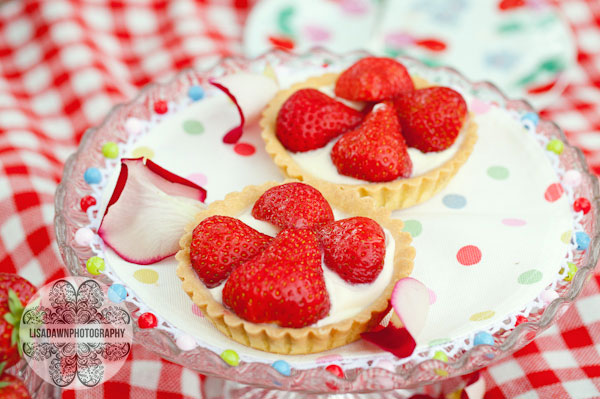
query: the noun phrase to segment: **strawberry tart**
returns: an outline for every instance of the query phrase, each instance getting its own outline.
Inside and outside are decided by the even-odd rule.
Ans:
[[[413,266],[414,248],[410,247],[410,235],[402,231],[403,223],[399,220],[392,220],[388,211],[376,208],[370,199],[353,197],[338,190],[319,190],[300,182],[272,183],[247,187],[241,192],[229,194],[223,201],[216,201],[196,216],[196,220],[187,227],[177,257],[179,264],[176,272],[183,282],[183,288],[217,329],[241,344],[265,351],[284,354],[300,354],[320,352],[356,341],[363,332],[371,330],[388,313],[391,293],[397,281],[409,275]]]
[[[286,176],[355,192],[359,195],[372,197],[378,205],[393,209],[405,208],[425,201],[443,189],[469,157],[477,140],[477,126],[468,112],[466,103],[461,94],[451,88],[432,85],[417,76],[411,77],[401,63],[389,58],[365,57],[339,74],[333,73],[312,77],[277,93],[264,112],[261,124],[267,151]]]

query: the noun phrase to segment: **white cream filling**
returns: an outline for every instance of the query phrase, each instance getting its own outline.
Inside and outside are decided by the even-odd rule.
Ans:
[[[317,177],[330,182],[340,184],[365,184],[367,181],[339,174],[336,167],[331,160],[331,150],[339,138],[330,142],[324,147],[314,150],[298,153],[289,153],[292,158],[303,170]],[[414,148],[409,148],[408,152],[412,162],[413,166],[412,176],[420,176],[442,165],[456,155],[465,137],[465,133],[462,130],[453,145],[446,150],[438,152],[424,153]]]
[[[391,280],[394,269],[394,262],[395,242],[390,232],[384,228],[386,249],[383,268],[374,282],[369,284],[349,284],[322,263],[324,278],[331,304],[329,315],[315,323],[311,326],[318,327],[338,322],[355,316],[375,301],[382,293]],[[251,207],[236,218],[253,228],[265,234],[275,236],[280,229],[267,222],[254,219],[251,214]],[[209,290],[216,301],[222,303],[222,293],[225,283]],[[334,210],[335,221],[349,216]]]
[[[342,184],[362,184],[369,183],[368,181],[339,174],[336,167],[331,160],[331,151],[336,142],[339,140],[340,136],[321,148],[305,152],[289,153],[293,160],[305,171],[312,175],[333,183]],[[412,177],[420,176],[442,165],[454,157],[464,140],[465,134],[463,129],[455,141],[452,146],[443,151],[437,152],[424,153],[415,148],[408,148],[408,153],[413,165]],[[347,101],[336,97],[336,99],[353,108],[361,110],[365,103]],[[320,91],[332,97],[335,96],[333,86],[319,87]]]

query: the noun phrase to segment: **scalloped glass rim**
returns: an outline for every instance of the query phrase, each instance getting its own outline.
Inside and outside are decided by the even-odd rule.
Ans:
[[[167,359],[206,374],[231,380],[246,384],[270,388],[310,392],[369,392],[421,386],[433,382],[475,371],[513,352],[531,341],[537,334],[550,326],[578,296],[597,263],[600,250],[600,228],[596,222],[600,211],[600,189],[597,178],[591,174],[582,152],[577,148],[569,145],[563,132],[555,123],[540,119],[538,126],[566,143],[564,153],[572,156],[572,166],[583,174],[582,186],[588,191],[594,209],[584,217],[591,240],[589,248],[581,256],[583,261],[564,295],[552,302],[539,314],[539,319],[519,325],[511,331],[500,332],[494,336],[502,342],[493,346],[485,345],[476,346],[446,363],[431,359],[406,364],[398,367],[395,372],[375,366],[367,369],[356,369],[346,370],[346,379],[340,379],[325,371],[323,365],[307,370],[293,370],[290,377],[283,376],[267,364],[242,362],[238,367],[231,367],[224,363],[218,354],[201,347],[185,352],[178,348],[172,335],[160,329],[143,330],[136,327],[134,331],[134,339],[148,349]],[[99,126],[86,130],[77,151],[68,158],[61,182],[57,189],[55,199],[55,230],[60,252],[70,272],[76,275],[90,276],[85,269],[85,260],[91,255],[68,244],[68,237],[78,228],[86,226],[72,214],[65,199],[70,189],[80,192],[78,198],[93,191],[89,186],[77,187],[74,172],[78,163],[85,160],[95,132],[101,129],[123,110],[141,103],[155,91],[165,90],[181,80],[197,82],[200,75],[215,77],[223,74],[228,70],[240,68],[252,62],[284,62],[297,56],[276,50],[251,60],[240,58],[226,58],[210,69],[203,71],[183,70],[167,83],[146,85],[131,102],[115,105]],[[482,99],[497,102],[505,108],[523,112],[536,112],[526,100],[512,100],[505,97],[496,86],[488,82],[472,82],[450,67],[429,67],[413,58],[397,57],[410,68],[417,68],[428,79],[427,72],[433,76],[441,71],[466,84]],[[372,55],[363,51],[337,55],[322,49],[316,49],[299,57],[307,56],[338,60],[353,59]],[[138,308],[137,303],[126,300],[127,307],[134,313]],[[110,285],[111,280],[105,275],[95,277]],[[446,373],[437,373],[441,368]]]

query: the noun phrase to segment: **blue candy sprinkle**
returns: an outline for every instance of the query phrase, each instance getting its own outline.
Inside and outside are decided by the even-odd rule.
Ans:
[[[522,121],[530,121],[536,127],[539,121],[539,117],[536,113],[528,112],[529,113],[525,113],[521,118]]]
[[[92,167],[85,170],[84,175],[84,179],[86,183],[91,184],[96,184],[101,182],[102,181],[102,177],[101,173],[98,168]]]
[[[487,333],[489,332],[480,331],[475,335],[474,340],[474,345],[494,345],[494,339],[491,334]]]
[[[584,232],[576,232],[575,239],[575,241],[577,245],[577,249],[580,250],[586,250],[589,246],[590,242],[590,238],[588,234]]]
[[[195,85],[196,86],[191,86],[188,91],[188,96],[194,101],[200,100],[200,99],[204,98],[204,94],[205,94],[203,89],[201,86]]]
[[[283,360],[276,360],[271,366],[281,374],[285,376],[290,376],[291,372],[291,369],[290,364]]]
[[[115,303],[119,303],[123,301],[127,296],[127,291],[125,287],[123,285],[119,284],[114,284],[109,287],[108,292],[108,299]]]

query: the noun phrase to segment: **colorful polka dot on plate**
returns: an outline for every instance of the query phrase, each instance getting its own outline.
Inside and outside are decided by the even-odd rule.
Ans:
[[[437,301],[437,297],[436,293],[432,289],[428,289],[429,293],[429,301],[430,305],[435,303]]]
[[[502,224],[512,227],[520,227],[526,225],[527,222],[525,220],[516,218],[505,218],[507,219],[502,219]]]
[[[406,232],[410,233],[413,238],[417,237],[418,236],[422,233],[422,224],[417,220],[405,220],[404,223],[403,231]]]
[[[543,277],[543,273],[540,271],[536,269],[531,269],[520,274],[517,280],[519,284],[523,285],[527,285],[534,284],[540,281]]]
[[[546,190],[544,194],[544,197],[546,201],[550,202],[554,202],[561,198],[564,192],[564,190],[561,184],[559,183],[554,183],[550,185],[549,185]]]
[[[187,133],[193,135],[195,135],[200,134],[204,132],[204,126],[201,121],[189,119],[191,120],[188,120],[184,121],[183,126],[183,130]]]
[[[428,342],[428,346],[432,347],[441,345],[447,343],[451,341],[449,338],[437,338],[439,339],[435,339]]]
[[[453,209],[461,209],[465,207],[467,203],[467,201],[465,197],[461,195],[457,194],[446,194],[442,199],[443,204],[448,208]]]
[[[471,266],[476,264],[480,262],[482,257],[481,250],[476,246],[472,245],[468,245],[459,249],[457,253],[456,258],[459,263],[464,266]]]
[[[364,14],[368,11],[368,6],[365,2],[365,0],[341,0],[340,4],[342,11],[343,11],[349,14],[353,14],[357,15]]]
[[[488,310],[480,312],[471,315],[469,319],[469,320],[474,321],[482,321],[487,320],[491,318],[495,315],[495,312],[491,310]]]
[[[154,270],[150,269],[139,269],[134,272],[133,277],[140,282],[146,284],[153,284],[157,282],[159,278],[159,274]]]
[[[138,158],[142,157],[151,160],[155,155],[154,151],[150,148],[146,146],[142,146],[135,148],[132,152],[132,158]]]
[[[109,288],[107,293],[109,300],[110,300],[115,303],[119,303],[126,299],[127,295],[127,291],[125,287],[121,284],[112,284]]]
[[[492,166],[487,169],[487,172],[488,176],[496,180],[506,180],[509,176],[510,174],[509,169],[503,166]]]
[[[563,233],[562,233],[561,237],[561,241],[566,244],[569,244],[571,241],[572,235],[572,231],[567,231]]]
[[[234,146],[234,150],[238,155],[245,156],[250,156],[254,154],[256,150],[254,146],[252,144],[246,143],[238,143]]]
[[[101,182],[102,180],[102,175],[99,169],[94,167],[89,167],[91,168],[86,169],[84,173],[84,179],[86,183],[91,184],[97,184]]]
[[[313,42],[321,42],[329,40],[331,36],[331,32],[326,28],[320,25],[311,24],[306,26],[303,28],[304,36],[309,40]]]

